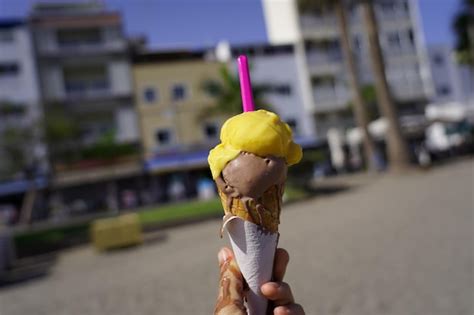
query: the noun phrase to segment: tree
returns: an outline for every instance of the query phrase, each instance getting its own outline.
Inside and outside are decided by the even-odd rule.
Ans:
[[[73,160],[78,153],[78,146],[80,135],[79,121],[72,116],[61,105],[53,103],[54,104],[47,104],[47,114],[45,117],[45,137],[50,153],[51,165],[53,165],[56,159],[68,161]]]
[[[36,122],[30,122],[26,125],[22,120],[27,111],[25,106],[12,103],[5,101],[0,101],[0,119],[3,120],[0,130],[0,153],[2,160],[0,163],[0,180],[10,180],[21,173],[29,182],[29,187],[23,198],[22,207],[20,213],[20,222],[25,224],[30,222],[36,195],[35,173],[37,165],[36,157],[31,153],[31,149],[37,140],[35,136]],[[10,122],[9,121],[10,116],[18,116]]]
[[[28,163],[28,155],[26,151],[28,147],[32,144],[33,134],[31,128],[7,126],[3,128],[0,134],[0,152],[2,152],[2,163],[0,163],[0,179],[9,179],[19,173],[24,172]]]
[[[403,137],[396,107],[388,85],[384,66],[384,62],[382,52],[379,41],[378,32],[378,28],[372,0],[361,0],[360,2],[362,7],[364,23],[369,43],[369,51],[375,82],[375,87],[379,108],[381,113],[387,120],[389,124],[386,138],[389,163],[390,170],[399,171],[410,167],[410,157],[407,145]]]
[[[461,9],[454,19],[453,24],[453,30],[455,34],[456,38],[456,51],[459,62],[469,64],[474,67],[474,0],[463,0],[462,2]]]
[[[357,124],[362,131],[363,137],[363,144],[369,170],[377,170],[376,148],[373,140],[369,133],[368,126],[370,119],[367,110],[367,106],[364,100],[357,72],[356,63],[352,50],[346,12],[343,0],[299,0],[299,6],[302,11],[328,11],[332,9],[335,11],[337,20],[338,27],[341,38],[341,45],[348,76],[352,96],[353,112]]]
[[[242,113],[242,103],[240,91],[240,84],[237,76],[236,76],[231,73],[226,65],[222,65],[220,69],[220,80],[207,80],[203,83],[202,88],[206,94],[214,98],[216,102],[211,106],[205,108],[201,114],[200,118],[209,116],[213,116],[222,114],[227,115],[234,115]],[[261,85],[253,84],[252,88],[253,92],[255,108],[258,109],[268,109],[271,107],[263,100],[263,95],[268,87]]]

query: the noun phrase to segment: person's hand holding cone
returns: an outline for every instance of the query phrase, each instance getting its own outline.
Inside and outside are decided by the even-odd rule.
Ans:
[[[219,251],[218,257],[220,270],[219,291],[218,297],[214,313],[214,315],[246,315],[247,313],[244,305],[245,293],[244,281],[231,250],[225,247]],[[261,288],[262,292],[266,298],[272,301],[272,306],[268,312],[270,314],[279,315],[283,314],[288,315],[304,315],[304,311],[301,305],[295,303],[290,287],[283,280],[289,260],[289,256],[286,250],[280,248],[276,250],[273,271],[273,282],[265,283]]]

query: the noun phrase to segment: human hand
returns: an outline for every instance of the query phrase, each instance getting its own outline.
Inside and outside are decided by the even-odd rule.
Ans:
[[[233,252],[229,248],[225,247],[219,251],[218,256],[220,271],[219,294],[214,313],[214,315],[246,315],[247,313],[244,304],[245,291],[244,286],[244,279],[234,258]],[[285,249],[277,248],[275,255],[273,274],[274,282],[265,283],[261,288],[261,292],[266,298],[270,300],[269,307],[274,310],[270,314],[279,315],[305,315],[304,311],[300,304],[295,304],[291,290],[288,284],[282,281],[289,261],[289,254]]]

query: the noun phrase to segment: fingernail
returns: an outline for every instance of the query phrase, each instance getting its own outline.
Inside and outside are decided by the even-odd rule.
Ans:
[[[277,283],[273,282],[269,282],[269,283],[266,284],[270,286],[274,289],[277,289],[281,286]]]
[[[218,254],[218,260],[220,264],[224,263],[226,261],[230,258],[229,254],[226,249],[221,249]]]
[[[266,290],[277,290],[279,288],[279,284],[274,282],[269,282],[262,285],[264,286],[268,289]]]

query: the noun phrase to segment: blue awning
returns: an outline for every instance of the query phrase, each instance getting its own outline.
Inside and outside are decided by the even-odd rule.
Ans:
[[[294,138],[294,142],[298,143],[304,150],[305,148],[318,147],[324,145],[325,141],[325,139],[310,137],[305,137],[297,136]]]
[[[19,180],[15,180],[3,182],[0,182],[0,196],[4,196],[23,193],[28,190],[31,184],[30,181],[23,179]],[[41,189],[47,187],[47,179],[44,177],[38,177],[34,179],[34,181],[37,189]]]
[[[145,171],[162,171],[174,169],[179,168],[187,168],[192,167],[203,166],[207,165],[207,159],[209,152],[208,150],[203,150],[201,151],[185,153],[177,153],[153,157],[145,161]]]

